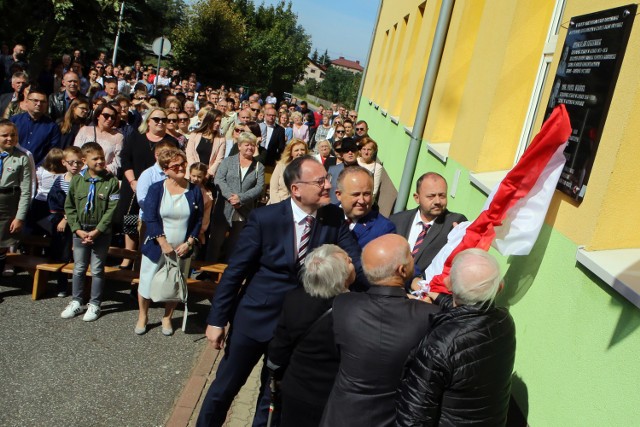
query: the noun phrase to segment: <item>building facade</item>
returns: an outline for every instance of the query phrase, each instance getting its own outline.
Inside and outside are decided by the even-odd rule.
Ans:
[[[436,171],[449,181],[449,208],[473,219],[479,214],[491,189],[517,161],[540,128],[551,92],[571,18],[628,4],[609,0],[459,0],[455,1],[383,0],[365,75],[358,116],[368,122],[371,136],[379,143],[379,157],[397,189],[400,185],[414,126],[426,118],[412,183],[425,171]],[[579,202],[557,190],[545,219],[545,225],[530,256],[500,258],[505,274],[505,288],[499,303],[509,306],[517,326],[517,349],[513,396],[531,426],[621,426],[637,424],[640,344],[640,188],[637,182],[637,166],[640,160],[640,89],[640,22],[634,22],[583,200]],[[423,118],[417,116],[434,41],[443,36],[442,54],[434,76],[428,111]],[[453,6],[444,32],[436,31],[443,7]],[[396,202],[409,208],[415,207],[412,197]]]

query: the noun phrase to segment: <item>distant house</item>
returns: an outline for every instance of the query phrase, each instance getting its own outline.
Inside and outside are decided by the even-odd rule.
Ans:
[[[360,61],[357,60],[355,61],[348,60],[343,57],[339,57],[338,59],[331,61],[331,65],[337,68],[352,72],[354,74],[363,72],[364,68],[360,65]]]
[[[302,79],[300,80],[303,81],[310,79],[314,79],[319,83],[324,80],[325,74],[327,67],[317,63],[312,60],[308,58],[308,62]]]

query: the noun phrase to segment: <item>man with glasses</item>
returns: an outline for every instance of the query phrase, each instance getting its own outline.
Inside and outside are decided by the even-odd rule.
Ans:
[[[250,104],[250,110],[251,120],[254,121],[258,121],[258,115],[261,110],[261,106],[259,102],[253,100]]]
[[[354,139],[357,141],[366,136],[368,136],[368,125],[365,120],[361,120],[356,122],[355,127],[355,135]]]
[[[70,71],[66,73],[65,72],[62,83],[65,89],[64,92],[55,93],[50,95],[49,100],[49,115],[53,121],[62,121],[67,110],[72,101],[77,98],[86,100],[86,97],[80,93],[80,80],[78,74],[72,71]]]
[[[284,150],[286,145],[286,137],[284,128],[276,123],[277,113],[274,107],[268,107],[265,112],[265,119],[264,123],[260,123],[261,133],[262,133],[261,150],[258,160],[262,162],[267,167],[274,167],[276,162],[280,159],[281,154]]]
[[[347,115],[348,118],[354,123],[358,122],[357,121],[358,114],[357,111],[353,110],[350,110]]]
[[[338,177],[345,167],[358,165],[357,160],[360,147],[352,137],[345,137],[341,142],[340,146],[336,148],[336,151],[342,154],[342,158],[343,162],[339,164],[330,167],[328,172],[332,176],[332,180],[331,184],[333,189],[337,188],[337,181]],[[340,205],[340,200],[336,197],[335,191],[331,191],[330,198],[331,196],[331,204]]]
[[[224,422],[230,405],[254,367],[265,355],[269,342],[272,339],[285,294],[300,286],[298,276],[306,254],[322,244],[336,244],[346,251],[352,259],[357,272],[356,282],[351,286],[351,290],[366,290],[368,284],[362,273],[359,247],[345,223],[343,211],[329,203],[330,182],[322,163],[309,156],[293,159],[284,172],[284,181],[292,196],[281,202],[252,211],[242,232],[215,294],[207,321],[206,336],[216,349],[222,349],[225,339],[225,329],[230,321],[233,331],[227,339],[226,350],[217,370],[216,377],[206,396],[196,426],[221,426]],[[268,371],[263,366],[261,391],[258,398],[254,425],[266,425],[270,398],[267,385]],[[246,279],[243,293],[238,293]]]
[[[46,94],[39,90],[35,89],[30,91],[27,100],[27,112],[13,116],[10,120],[17,126],[20,147],[28,151],[32,154],[36,167],[41,165],[49,151],[53,148],[61,148],[61,134],[59,128],[56,124],[50,117],[46,115],[48,103]]]

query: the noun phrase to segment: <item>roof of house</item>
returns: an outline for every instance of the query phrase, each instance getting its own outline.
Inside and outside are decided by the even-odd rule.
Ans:
[[[333,66],[334,65],[356,70],[361,72],[365,69],[360,65],[360,61],[354,61],[348,60],[343,57],[339,57],[339,58],[332,61]]]
[[[314,61],[310,58],[308,58],[308,61],[316,67],[323,71],[326,71],[327,67],[318,63]]]

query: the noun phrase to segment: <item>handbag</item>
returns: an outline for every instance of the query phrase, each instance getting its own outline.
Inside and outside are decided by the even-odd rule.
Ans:
[[[154,275],[151,282],[150,295],[150,299],[155,302],[182,302],[186,304],[188,293],[186,281],[179,265],[178,259],[174,256],[163,254],[165,262]]]
[[[134,235],[138,234],[138,222],[139,218],[137,214],[130,214],[133,204],[136,195],[134,191],[127,213],[124,215],[123,222],[123,233],[127,235]]]

